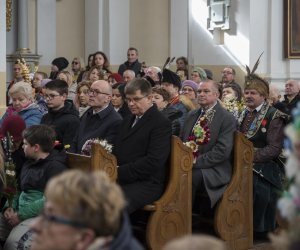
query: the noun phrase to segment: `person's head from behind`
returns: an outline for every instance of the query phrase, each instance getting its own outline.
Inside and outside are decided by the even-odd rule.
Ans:
[[[236,99],[237,101],[241,101],[242,97],[242,91],[240,86],[236,84],[230,83],[229,84],[225,84],[222,89],[222,100],[224,100],[224,98],[232,99]]]
[[[296,80],[288,80],[285,85],[285,93],[287,96],[292,98],[298,94],[300,90],[300,86],[298,81]]]
[[[175,239],[166,244],[163,248],[163,250],[214,250],[225,250],[227,249],[225,243],[221,240],[215,237],[207,235],[189,235],[179,238]]]
[[[25,155],[28,158],[36,160],[40,159],[41,155],[48,154],[53,150],[54,144],[56,136],[55,130],[51,127],[47,125],[33,125],[33,126],[26,128],[23,132],[23,147]]]
[[[9,90],[9,96],[11,97],[12,103],[13,108],[17,111],[21,111],[23,109],[27,107],[34,102],[34,97],[33,90],[30,84],[26,82],[20,81],[22,82],[18,82],[12,86]]]
[[[100,111],[107,106],[108,106],[111,100],[112,94],[112,88],[111,86],[107,81],[103,80],[100,80],[93,82],[89,90],[89,106],[91,106],[95,112],[99,112]]]
[[[138,50],[136,48],[130,47],[127,52],[127,58],[129,63],[131,63],[135,62],[138,58]]]
[[[46,73],[44,72],[39,71],[35,72],[32,83],[32,86],[35,88],[41,88],[41,83],[43,79],[47,79],[48,77]]]
[[[122,214],[125,205],[125,201],[121,190],[117,184],[112,182],[106,174],[100,171],[90,172],[82,172],[79,170],[69,170],[51,179],[47,185],[45,192],[46,201],[44,209],[40,216],[36,218],[31,227],[34,233],[31,250],[50,250],[54,249],[61,250],[86,249],[97,239],[97,241],[102,240],[104,246],[109,246],[110,241],[118,232],[121,226]]]
[[[52,110],[58,110],[62,108],[63,107],[68,94],[68,84],[63,80],[55,79],[55,80],[48,82],[45,86],[44,96],[47,103],[48,108]]]
[[[219,95],[219,87],[217,83],[211,80],[206,80],[199,83],[198,94],[197,96],[198,102],[201,107],[205,109],[207,109],[211,107],[217,102]]]
[[[125,83],[127,83],[135,78],[135,72],[132,70],[125,70],[123,73],[123,79]]]
[[[152,101],[152,92],[151,85],[146,79],[142,78],[137,78],[133,80],[126,84],[125,89],[125,94],[128,106],[132,114],[139,116],[143,115],[153,104]]]
[[[167,107],[168,104],[170,100],[170,95],[167,90],[166,90],[159,86],[156,86],[152,88],[152,94],[153,96],[152,100],[154,104],[155,103],[160,111]]]
[[[77,94],[78,102],[80,107],[84,107],[88,106],[89,98],[89,91],[91,84],[91,82],[86,80],[81,82],[80,82],[77,87]]]

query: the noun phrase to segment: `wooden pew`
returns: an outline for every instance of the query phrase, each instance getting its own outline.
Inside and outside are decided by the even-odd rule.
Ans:
[[[78,154],[71,153],[67,152],[68,160],[68,164],[69,168],[82,169],[80,170],[88,171],[92,171],[101,170],[106,172],[111,179],[112,181],[116,181],[117,177],[117,161],[115,156],[107,152],[103,147],[98,144],[93,144],[92,147],[91,156],[86,156]]]
[[[153,203],[145,206],[143,210],[150,212],[150,216],[146,228],[146,241],[149,249],[158,250],[162,248],[165,244],[168,241],[179,236],[191,233],[192,203],[191,204],[192,188],[192,172],[193,158],[192,151],[186,146],[182,142],[178,137],[172,135],[171,150],[171,154],[169,164],[169,176],[165,191],[161,198]],[[87,171],[103,170],[108,173],[112,180],[115,181],[117,176],[117,162],[115,156],[107,153],[100,145],[96,144],[92,146],[92,151],[91,156],[87,156],[69,153],[67,153],[68,157],[68,166],[71,168],[81,169]]]
[[[252,143],[244,137],[242,133],[236,131],[234,146],[234,157],[233,176],[216,209],[214,219],[214,228],[219,237],[225,241],[229,249],[249,249],[253,247],[253,182],[252,180],[253,174],[252,170],[254,151]]]
[[[191,198],[192,200],[192,172],[193,158],[192,151],[182,143],[182,142],[177,136],[172,136],[169,177],[165,192],[159,200],[144,207],[144,210],[151,212],[147,225],[146,232],[146,241],[149,249],[158,250],[160,249],[170,240],[183,235],[191,233],[192,205]]]

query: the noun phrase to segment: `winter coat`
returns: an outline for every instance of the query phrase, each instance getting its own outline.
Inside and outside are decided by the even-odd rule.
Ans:
[[[49,109],[48,113],[44,115],[41,121],[41,124],[44,124],[49,125],[54,127],[57,135],[57,140],[64,145],[71,144],[76,134],[76,132],[79,126],[80,121],[79,118],[79,113],[72,102],[68,101],[66,101],[63,108],[62,108],[58,110],[53,110]]]
[[[6,117],[7,116],[10,114],[17,114],[21,116],[25,122],[27,128],[33,125],[37,125],[40,124],[41,120],[43,115],[39,107],[36,103],[33,103],[28,106],[20,111],[15,111],[12,106],[8,107],[6,112],[3,116],[0,121],[0,125],[1,127],[2,123]]]
[[[23,220],[37,216],[43,207],[45,202],[44,191],[47,183],[52,177],[57,175],[67,169],[66,164],[66,155],[65,151],[61,151],[53,150],[45,159],[41,159],[37,161],[31,159],[27,160],[22,168],[21,175],[21,184],[20,188],[21,192],[14,197],[13,203],[13,207],[18,213],[20,220],[23,221]]]

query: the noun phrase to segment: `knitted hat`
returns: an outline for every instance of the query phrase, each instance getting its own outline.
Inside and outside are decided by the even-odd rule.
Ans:
[[[66,68],[68,67],[69,63],[67,59],[63,57],[57,57],[59,58],[55,58],[52,62],[52,65],[55,65],[59,70],[60,71],[61,71]]]
[[[185,80],[182,85],[182,89],[186,86],[188,86],[192,88],[194,91],[196,95],[198,87],[197,83],[193,82],[195,81],[189,80]]]
[[[247,75],[245,77],[245,86],[244,90],[249,89],[254,89],[256,90],[262,95],[266,98],[269,96],[269,84],[267,81],[256,74],[254,73],[258,66],[260,58],[262,54],[261,54],[258,59],[253,68],[251,72],[250,69],[246,64]]]
[[[9,132],[11,136],[12,136],[14,141],[19,141],[23,139],[22,134],[23,130],[27,127],[26,126],[25,122],[21,116],[13,114],[11,114],[6,117],[5,118],[2,124],[0,134],[0,138],[2,138],[6,136],[7,132]]]
[[[205,70],[199,67],[194,67],[192,71],[194,72],[198,72],[199,76],[200,76],[201,80],[205,80],[207,78],[207,74],[206,74]]]
[[[161,82],[163,83],[164,82],[170,83],[179,88],[180,90],[181,88],[181,81],[179,76],[175,73],[170,70],[166,69],[164,69],[162,74],[162,78]]]
[[[112,73],[108,76],[113,78],[117,81],[115,82],[122,82],[123,80],[122,76],[120,74],[116,73]]]

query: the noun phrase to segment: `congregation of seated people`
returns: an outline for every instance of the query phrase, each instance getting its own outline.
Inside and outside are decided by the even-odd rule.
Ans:
[[[127,59],[115,73],[111,70],[108,57],[101,51],[90,54],[86,67],[82,58],[74,56],[68,72],[69,61],[64,57],[57,57],[52,62],[49,74],[37,70],[32,80],[26,74],[26,63],[19,60],[14,64],[14,79],[10,82],[7,92],[7,109],[0,121],[1,150],[0,187],[3,191],[5,184],[4,162],[13,161],[15,165],[18,192],[11,207],[5,194],[1,201],[0,228],[0,239],[3,249],[16,249],[22,245],[32,245],[32,249],[87,249],[92,245],[114,249],[143,249],[131,233],[129,218],[146,205],[154,202],[160,198],[166,186],[172,135],[179,136],[183,143],[190,146],[192,141],[197,147],[192,149],[194,158],[192,173],[192,205],[196,207],[202,194],[207,195],[210,209],[215,208],[231,180],[233,165],[234,132],[241,131],[253,144],[254,150],[253,169],[253,223],[254,237],[265,238],[278,227],[276,220],[276,203],[283,188],[284,166],[278,162],[284,146],[284,128],[290,121],[290,114],[299,101],[300,83],[295,80],[287,80],[284,99],[280,101],[280,94],[272,94],[275,90],[267,81],[253,72],[246,75],[243,83],[236,83],[236,70],[226,65],[219,76],[213,76],[210,70],[188,64],[187,58],[179,57],[176,61],[176,70],[172,71],[167,63],[163,69],[153,65],[144,69],[139,61],[139,54],[136,48],[130,47],[127,52]],[[116,156],[118,177],[117,184],[110,183],[107,177],[95,173],[83,174],[67,171],[66,151],[82,155],[88,141],[95,139],[105,140],[113,146],[112,153]],[[8,149],[6,136],[11,136],[13,143]],[[52,222],[65,228],[49,228]],[[277,96],[276,102],[271,96]],[[199,134],[199,128],[205,132]]]

